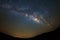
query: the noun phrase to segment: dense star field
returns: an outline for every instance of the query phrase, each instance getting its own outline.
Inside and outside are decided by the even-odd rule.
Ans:
[[[32,35],[35,36],[46,32],[51,31],[57,28],[59,28],[55,26],[60,26],[60,17],[59,19],[60,15],[60,7],[59,3],[60,5],[59,1],[55,1],[49,0],[51,1],[47,0],[43,0],[45,1],[39,0],[0,0],[0,17],[1,21],[0,19],[1,24],[0,28],[1,32],[2,32],[15,37],[21,37],[22,38],[32,36]]]

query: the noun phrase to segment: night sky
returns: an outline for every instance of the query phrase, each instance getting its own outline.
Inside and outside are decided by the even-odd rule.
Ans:
[[[59,17],[60,17],[60,2],[58,0],[55,0],[53,1],[53,0],[0,0],[0,22],[1,22],[1,27],[0,28],[2,32],[6,33],[6,34],[11,34],[12,35],[14,34],[15,35],[19,36],[20,37],[21,35],[23,35],[22,37],[24,37],[24,35],[26,36],[26,33],[28,36],[30,33],[31,35],[35,35],[36,32],[36,35],[46,32],[46,31],[49,31],[54,29],[57,28],[56,26],[60,26],[60,18]],[[24,33],[25,33],[25,34]],[[23,34],[24,34],[24,35]]]

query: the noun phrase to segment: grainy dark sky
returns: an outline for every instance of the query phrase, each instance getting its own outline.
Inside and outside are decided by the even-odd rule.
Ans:
[[[0,13],[1,15],[0,16],[1,19],[0,21],[1,21],[1,28],[3,26],[4,28],[3,29],[4,29],[8,27],[8,28],[12,28],[12,30],[13,30],[12,33],[13,31],[17,31],[15,29],[19,30],[18,32],[23,29],[23,30],[25,29],[25,30],[30,30],[31,31],[31,30],[36,30],[42,27],[48,26],[43,21],[42,19],[40,24],[34,23],[33,21],[29,20],[25,16],[21,16],[21,12],[26,13],[30,15],[30,14],[33,14],[35,12],[37,15],[42,15],[44,19],[50,24],[54,26],[56,26],[60,24],[60,18],[59,18],[60,17],[60,1],[57,0],[0,0]],[[9,29],[6,29],[6,30],[9,30]],[[19,30],[19,29],[21,29]],[[14,30],[13,30],[14,29]],[[25,32],[26,32],[26,31]]]

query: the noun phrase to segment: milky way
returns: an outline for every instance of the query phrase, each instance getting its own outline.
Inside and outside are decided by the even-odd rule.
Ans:
[[[53,1],[49,1],[45,0],[44,1],[38,0],[39,1],[35,0],[0,0],[0,12],[1,16],[0,14],[1,21],[1,25],[2,23],[1,28],[1,29],[6,31],[7,33],[11,32],[12,34],[17,33],[19,34],[21,32],[23,36],[23,33],[31,33],[29,34],[36,32],[34,33],[41,32],[43,31],[43,29],[45,33],[45,30],[49,30],[49,28],[53,29],[55,26],[59,25],[59,22],[60,18],[59,20],[60,15],[59,12],[60,14],[59,8],[60,6],[58,1],[54,1],[53,3]],[[58,3],[57,4],[57,2],[58,2]],[[8,32],[8,30],[9,30],[9,31]],[[38,32],[38,30],[39,30],[39,31]],[[16,32],[15,33],[15,31],[16,31]],[[41,30],[42,30],[42,31],[41,31]]]

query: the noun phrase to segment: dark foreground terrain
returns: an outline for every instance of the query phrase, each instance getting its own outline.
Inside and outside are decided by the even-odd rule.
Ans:
[[[33,38],[25,39],[19,38],[15,38],[6,34],[2,33],[0,33],[0,40],[31,40],[29,39],[33,40],[37,39],[35,40],[60,40],[60,28],[57,29],[51,32],[45,33],[41,35],[39,35]]]

